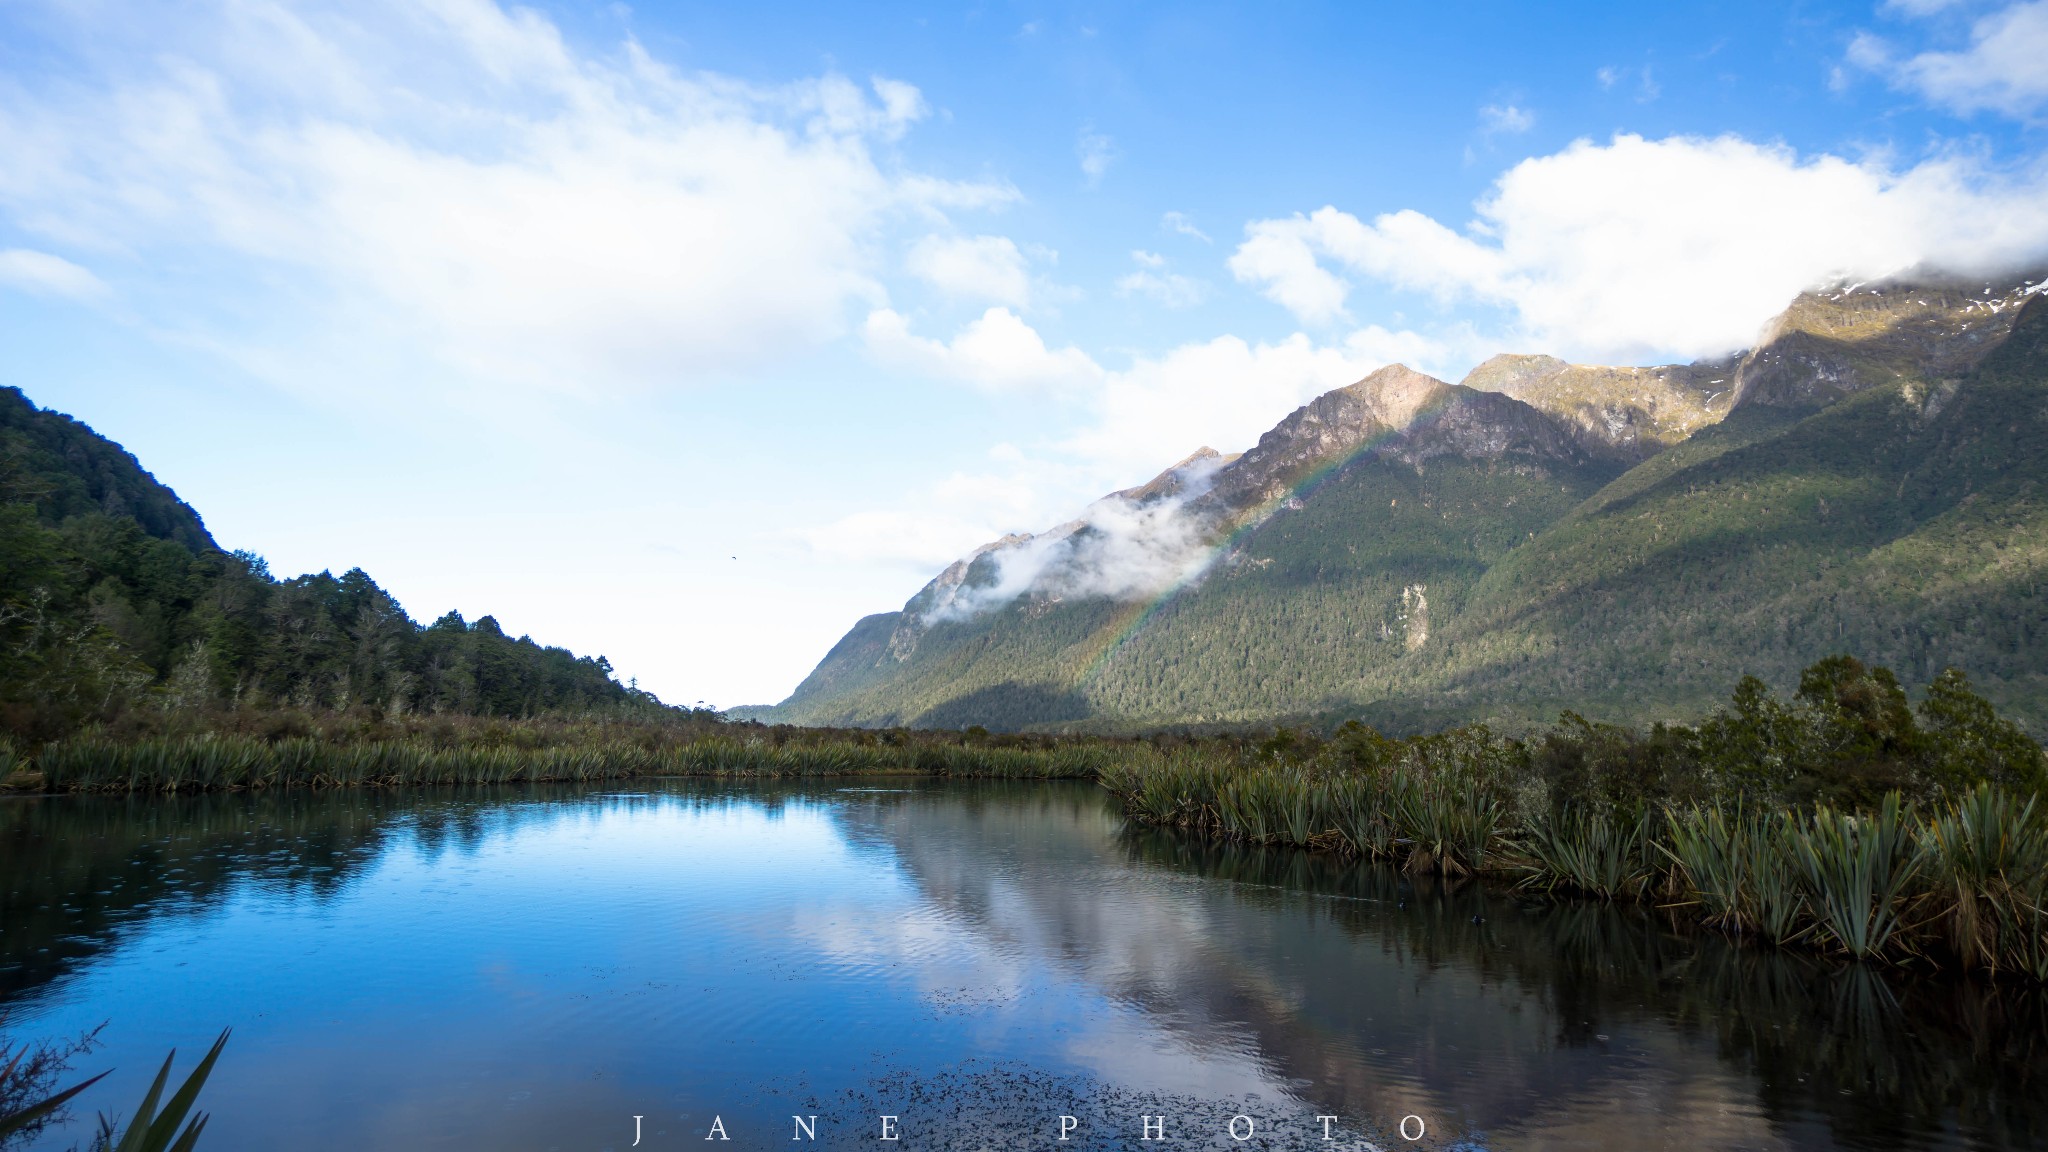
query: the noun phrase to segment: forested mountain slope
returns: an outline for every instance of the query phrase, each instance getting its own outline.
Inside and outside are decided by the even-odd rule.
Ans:
[[[36,740],[117,716],[123,709],[226,703],[434,710],[498,716],[635,703],[649,699],[615,682],[605,661],[505,636],[490,616],[469,624],[453,612],[423,629],[362,570],[275,580],[259,557],[219,549],[198,515],[119,446],[63,414],[39,409],[16,388],[0,388],[0,732]]]
[[[1639,370],[1571,366],[1545,357],[1497,358],[1456,387],[1395,367],[1304,406],[1237,459],[1199,454],[1147,487],[1112,496],[1054,534],[1006,537],[950,569],[899,611],[862,619],[785,703],[750,714],[793,722],[1117,729],[1355,715],[1396,730],[1483,719],[1520,726],[1569,709],[1630,722],[1699,714],[1744,673],[1789,687],[1800,668],[1831,652],[1850,651],[1923,681],[1942,666],[1958,665],[2001,707],[2038,731],[2048,727],[2048,618],[2036,590],[2047,566],[2048,370],[2040,349],[2048,308],[2031,277],[2003,283],[1846,285],[1801,296],[1752,351],[1717,362]],[[1137,573],[1118,560],[1136,553],[1174,562]]]

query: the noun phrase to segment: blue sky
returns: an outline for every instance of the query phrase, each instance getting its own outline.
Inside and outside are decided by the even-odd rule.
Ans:
[[[729,705],[780,699],[857,616],[898,606],[947,560],[1003,532],[1049,528],[1104,491],[1140,482],[1202,444],[1237,451],[1300,402],[1395,359],[1452,379],[1495,351],[1545,351],[1592,362],[1655,363],[1737,350],[1802,286],[1932,265],[1986,273],[2048,258],[2048,1],[1789,5],[498,5],[482,0],[192,3],[138,8],[83,0],[8,0],[0,20],[0,380],[117,438],[200,510],[223,545],[263,553],[280,573],[363,566],[423,620],[454,608],[611,661],[668,700]]]

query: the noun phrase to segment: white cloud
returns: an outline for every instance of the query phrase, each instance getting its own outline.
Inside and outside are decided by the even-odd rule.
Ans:
[[[1487,135],[1502,134],[1515,134],[1525,132],[1534,127],[1535,117],[1533,113],[1512,104],[1499,105],[1488,105],[1481,108],[1479,113],[1482,129]]]
[[[1120,278],[1116,284],[1117,292],[1122,296],[1141,295],[1151,299],[1165,307],[1176,309],[1194,306],[1207,297],[1208,285],[1204,282],[1164,270],[1167,262],[1164,256],[1143,250],[1134,250],[1131,256],[1140,269]]]
[[[1353,382],[1393,361],[1432,367],[1446,351],[1439,342],[1411,332],[1392,332],[1373,325],[1331,344],[1320,344],[1299,333],[1274,343],[1249,343],[1233,335],[1180,346],[1158,357],[1139,357],[1126,369],[1106,374],[1094,399],[1091,423],[1061,445],[1070,456],[1091,462],[1114,487],[1148,478],[1160,468],[1205,444],[1225,452],[1243,450],[1292,410],[1321,393]]]
[[[185,9],[137,33],[164,41],[130,57],[95,51],[101,71],[76,83],[17,90],[0,116],[0,209],[22,230],[140,264],[229,270],[202,291],[173,279],[161,283],[151,324],[259,361],[319,362],[322,350],[407,347],[469,381],[569,388],[646,385],[752,364],[839,336],[854,309],[881,301],[879,234],[891,218],[986,206],[1015,196],[1003,185],[953,183],[890,168],[870,148],[899,137],[927,111],[915,87],[883,78],[864,89],[836,75],[771,88],[669,69],[629,42],[614,61],[579,56],[541,16],[479,0],[446,0],[428,6],[369,2],[336,14],[291,4]],[[239,319],[227,335],[204,330],[187,301],[233,302]],[[85,41],[100,32],[81,18],[73,33]]]
[[[1595,79],[1603,91],[1612,91],[1623,81],[1632,76],[1636,79],[1633,98],[1637,103],[1648,103],[1654,101],[1661,93],[1661,88],[1655,80],[1650,66],[1634,67],[1621,67],[1610,65],[1601,67],[1595,71]]]
[[[1113,141],[1109,136],[1084,130],[1077,143],[1077,155],[1080,167],[1090,187],[1098,184],[1118,155]]]
[[[1396,360],[1429,368],[1454,350],[1418,334],[1370,327],[1325,346],[1299,334],[1277,343],[1251,344],[1231,336],[1179,347],[1158,358],[1139,358],[1122,371],[1101,371],[1083,430],[1035,453],[1007,454],[1005,470],[982,476],[959,474],[910,502],[919,512],[878,512],[845,519],[810,536],[814,548],[836,552],[883,548],[907,560],[912,541],[923,559],[937,552],[954,559],[1009,532],[1040,533],[994,553],[999,578],[990,586],[964,588],[938,605],[934,618],[971,614],[1031,591],[1062,596],[1146,596],[1192,574],[1211,557],[1205,527],[1179,514],[1182,503],[1200,492],[1213,465],[1196,464],[1189,489],[1176,498],[1144,506],[1101,493],[1141,483],[1202,445],[1228,452],[1241,450],[1302,403]],[[1090,526],[1087,533],[1047,530],[1070,517]],[[930,573],[944,562],[928,558],[921,571]]]
[[[1052,441],[1021,447],[1005,442],[987,473],[958,473],[906,496],[897,508],[869,510],[804,534],[813,550],[842,559],[885,559],[926,573],[1008,532],[1042,532],[1108,492],[1141,483],[1205,444],[1225,452],[1242,450],[1291,411],[1321,393],[1353,382],[1394,360],[1438,372],[1449,359],[1472,356],[1470,332],[1457,332],[1455,343],[1373,326],[1324,345],[1299,333],[1279,342],[1252,344],[1232,335],[1180,346],[1158,357],[1138,357],[1122,370],[1107,370],[1076,349],[1049,350],[1040,334],[1004,309],[992,309],[948,343],[914,336],[902,316],[880,309],[868,321],[869,346],[880,360],[985,387],[1057,386],[1056,396],[1078,410],[1078,430]],[[1125,541],[1087,563],[1120,573],[1165,571],[1180,548],[1161,534],[1128,528]],[[1021,552],[1018,580],[1036,578]]]
[[[18,248],[0,250],[0,283],[33,294],[91,301],[104,297],[108,292],[107,286],[90,270],[60,257],[39,251]]]
[[[837,561],[887,565],[925,576],[945,567],[972,547],[1000,533],[990,530],[987,510],[966,509],[953,514],[928,506],[920,510],[871,510],[854,513],[801,534],[804,542],[817,554]]]
[[[1321,326],[1346,317],[1344,306],[1350,290],[1349,284],[1321,265],[1318,253],[1331,249],[1326,233],[1345,226],[1333,209],[1326,207],[1307,220],[1298,215],[1290,220],[1259,220],[1246,225],[1246,238],[1226,263],[1238,281],[1256,284],[1265,296],[1286,308],[1304,323]]]
[[[1162,228],[1177,233],[1193,237],[1205,243],[1211,243],[1211,238],[1196,226],[1190,217],[1178,211],[1168,211],[1163,215],[1161,223]]]
[[[1459,232],[1413,210],[1383,214],[1368,223],[1330,206],[1303,217],[1254,221],[1229,265],[1233,273],[1312,324],[1341,318],[1349,285],[1343,274],[1364,276],[1444,300],[1471,300],[1507,308],[1524,343],[1565,355],[1625,361],[1653,356],[1695,357],[1731,351],[1751,343],[1761,325],[1799,291],[1840,275],[1871,279],[1928,264],[1972,272],[2012,266],[2048,254],[2048,172],[2004,182],[1962,158],[1938,158],[1902,172],[1827,155],[1802,158],[1783,146],[1758,145],[1735,137],[1650,140],[1624,134],[1603,145],[1581,140],[1559,153],[1522,162],[1504,174],[1477,208],[1478,222]]]
[[[871,79],[871,86],[881,102],[884,123],[891,131],[892,137],[899,136],[912,123],[929,115],[929,108],[918,88],[908,83],[878,76]]]
[[[1142,270],[1120,277],[1115,284],[1118,294],[1126,296],[1144,296],[1169,309],[1181,309],[1193,307],[1207,298],[1208,288],[1207,283],[1174,273],[1162,273]]]
[[[1030,271],[1026,257],[1010,238],[997,236],[950,237],[933,234],[923,238],[908,252],[906,270],[952,296],[1026,307],[1030,300]]]
[[[911,333],[907,318],[889,308],[870,312],[863,334],[869,351],[882,363],[909,368],[937,378],[965,381],[979,387],[998,390],[1039,388],[1058,389],[1088,386],[1100,380],[1103,372],[1089,356],[1075,348],[1049,349],[1038,332],[1005,307],[992,307],[948,343]]]
[[[1990,110],[2021,118],[2037,115],[2048,102],[2048,0],[2031,0],[2011,5],[1976,19],[1970,29],[1970,47],[1961,51],[1930,51],[1900,58],[1885,42],[1865,32],[1852,41],[1848,55],[1851,63],[1868,70],[1885,74],[1893,85],[1918,92],[1937,103],[1963,114]],[[1895,5],[1911,15],[1928,15],[1946,5],[1919,2]]]
[[[923,612],[924,624],[968,617],[1031,592],[1061,598],[1107,598],[1125,600],[1150,596],[1199,572],[1213,556],[1206,524],[1182,511],[1188,502],[1205,491],[1220,462],[1208,457],[1179,469],[1184,487],[1179,493],[1144,505],[1114,494],[1089,504],[1074,521],[1057,529],[987,550],[996,572],[993,583],[948,586]]]

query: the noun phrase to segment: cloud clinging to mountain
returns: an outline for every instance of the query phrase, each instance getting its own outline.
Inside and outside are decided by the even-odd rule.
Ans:
[[[1309,214],[1253,221],[1229,263],[1234,274],[1312,325],[1344,319],[1354,276],[1451,303],[1474,302],[1504,309],[1512,340],[1561,355],[1617,362],[1716,355],[1748,346],[1763,323],[1799,291],[1835,277],[1874,279],[1926,264],[1969,272],[2016,266],[2048,255],[2048,171],[2003,178],[1962,157],[1938,157],[1901,171],[1824,154],[1810,157],[1737,137],[1648,139],[1624,133],[1603,144],[1582,140],[1555,154],[1527,159],[1504,173],[1477,207],[1478,223],[1459,231],[1412,209],[1384,213],[1367,221],[1330,205]]]

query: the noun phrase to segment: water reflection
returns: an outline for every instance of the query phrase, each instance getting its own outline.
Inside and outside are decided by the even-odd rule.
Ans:
[[[1225,900],[1262,911],[1248,917],[1289,925],[1297,939],[1323,920],[1360,945],[1348,955],[1296,950],[1294,966],[1273,963],[1295,940],[1242,947],[1258,937],[1243,926],[1224,937],[1248,966],[1288,968],[1304,994],[1299,1017],[1331,1022],[1339,1032],[1460,1043],[1458,1063],[1483,1067],[1480,1084],[1440,1063],[1427,1078],[1450,1108],[1493,1133],[1576,1132],[1590,1113],[1645,1100],[1660,1118],[1635,1131],[1669,1132],[1671,1146],[1762,1145],[1746,1118],[1765,1118],[1781,1142],[1800,1147],[2038,1147],[2048,1140],[2048,1003],[2033,989],[1897,974],[1736,945],[1718,935],[1679,930],[1654,912],[1594,905],[1537,903],[1474,884],[1450,884],[1305,853],[1266,853],[1145,832],[1124,837],[1131,859],[1169,872],[1227,882]],[[1396,990],[1448,984],[1424,1012]]]
[[[739,1147],[786,1146],[791,1112],[818,1112],[820,1143],[870,1141],[872,1117],[892,1109],[907,1126],[900,1148],[1047,1143],[1058,1115],[1078,1116],[1080,1147],[1141,1147],[1137,1116],[1171,1113],[1175,1146],[1298,1147],[1318,1136],[1315,1114],[1342,1116],[1341,1134],[1396,1144],[1392,1120],[1427,1116],[1435,1147],[1456,1136],[1487,1148],[1994,1148],[2048,1144],[2048,1014],[2038,993],[1963,981],[1905,978],[1732,946],[1636,909],[1550,905],[1304,853],[1271,853],[1122,828],[1093,788],[1053,784],[736,787],[670,782],[641,791],[556,789],[0,802],[0,1003],[14,1030],[58,1034],[108,1018],[116,1076],[86,1109],[126,1104],[162,1051],[235,1024],[238,1038],[208,1091],[208,1147],[626,1147],[632,1114],[648,1116],[645,1147],[695,1147],[718,1115]],[[1238,1111],[1258,1118],[1260,1138],[1238,1145],[1222,1133]]]

